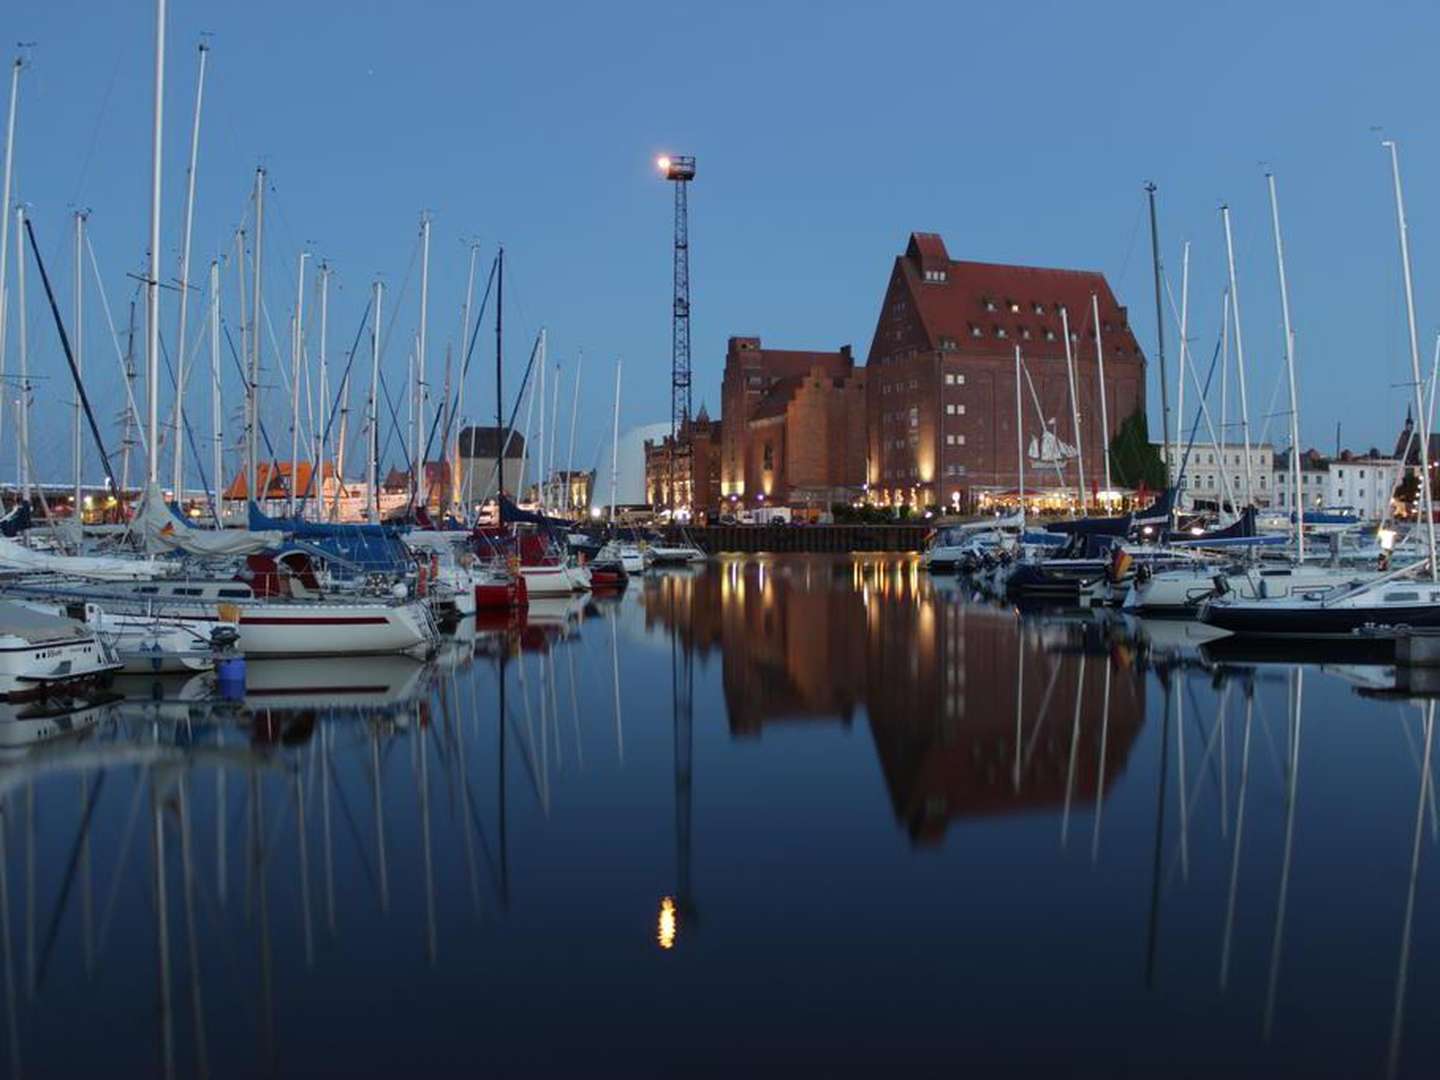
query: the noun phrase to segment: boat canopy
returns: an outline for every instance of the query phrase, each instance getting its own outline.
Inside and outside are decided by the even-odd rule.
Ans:
[[[93,580],[116,581],[145,580],[166,576],[170,568],[155,559],[71,556],[32,550],[7,537],[0,537],[0,570],[61,574]]]
[[[238,557],[278,547],[283,541],[283,533],[273,530],[262,531],[201,529],[195,527],[174,507],[166,503],[157,486],[146,491],[131,523],[131,530],[140,537],[144,550],[149,553],[177,550],[203,557]]]
[[[408,554],[397,529],[388,525],[366,524],[317,523],[293,519],[272,518],[264,514],[254,502],[249,503],[249,523],[252,532],[277,531],[294,541],[296,545],[334,561],[365,572],[382,573],[400,573],[408,569],[410,563]]]

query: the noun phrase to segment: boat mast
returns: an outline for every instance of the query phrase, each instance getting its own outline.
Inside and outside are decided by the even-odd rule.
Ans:
[[[1022,392],[1022,363],[1020,346],[1016,344],[1015,349],[1015,378],[1016,392],[1015,396],[1016,414],[1017,460],[1018,489],[1022,526],[1022,531],[1026,506],[1025,502],[1024,455]]]
[[[0,194],[0,381],[4,377],[6,358],[6,342],[8,298],[7,288],[8,244],[16,118],[18,98],[19,77],[23,66],[23,59],[17,56],[12,67],[11,89],[8,110],[6,145],[3,173],[3,190]],[[4,409],[0,407],[0,435],[3,435]]]
[[[539,414],[537,441],[538,502],[541,514],[545,512],[546,469],[547,465],[546,458],[545,404],[546,394],[546,368],[548,364],[547,341],[547,331],[543,326],[540,331],[538,358],[539,376],[538,384]]]
[[[221,508],[223,484],[223,418],[221,388],[220,337],[220,268],[218,259],[212,259],[210,267],[210,331],[211,401],[213,491],[212,508],[217,527],[223,527]]]
[[[583,366],[583,349],[578,354],[572,397],[572,411],[569,436],[569,445],[567,458],[567,468],[564,482],[565,498],[565,511],[568,516],[574,509],[573,488],[573,473],[576,427],[581,370]]]
[[[77,373],[83,377],[84,324],[83,319],[83,287],[84,273],[83,258],[86,212],[78,209],[74,216],[75,235],[74,270],[74,339],[73,356]],[[74,489],[73,515],[76,522],[81,520],[82,504],[82,405],[78,386],[73,411],[73,449]]]
[[[1426,519],[1431,581],[1440,581],[1440,569],[1437,564],[1432,482],[1434,482],[1429,463],[1430,426],[1429,415],[1424,406],[1424,395],[1420,369],[1418,337],[1416,324],[1408,233],[1398,161],[1398,145],[1392,140],[1385,140],[1382,145],[1390,151],[1407,310],[1409,341],[1417,420],[1424,426],[1419,439],[1422,505]]]
[[[1234,323],[1234,336],[1238,391],[1241,414],[1241,428],[1245,457],[1246,503],[1251,506],[1255,503],[1253,472],[1251,457],[1249,420],[1240,308],[1229,207],[1222,204],[1221,213],[1226,242],[1231,310]]]
[[[1155,195],[1157,188],[1152,181],[1144,186],[1148,196],[1157,327],[1157,360],[1159,368],[1162,405],[1162,443],[1168,455],[1170,451],[1170,414],[1168,392],[1168,380],[1165,361],[1164,314],[1162,291],[1162,276]],[[1167,462],[1178,470],[1178,461]]]
[[[1177,485],[1183,482],[1180,476],[1182,448],[1186,444],[1186,429],[1184,408],[1186,364],[1188,348],[1188,280],[1190,243],[1186,240],[1182,249],[1182,267],[1181,300],[1177,370],[1177,397],[1175,433],[1176,437],[1175,453],[1177,474]],[[1180,507],[1180,493],[1177,492],[1175,506]]]
[[[1109,451],[1110,430],[1108,420],[1108,411],[1104,369],[1103,351],[1097,294],[1092,291],[1092,315],[1095,337],[1098,375],[1105,485],[1107,493],[1113,492]]]
[[[199,137],[208,46],[202,39],[199,45],[199,65],[187,177],[187,194],[179,278],[179,321],[176,348],[176,390],[174,414],[173,484],[175,501],[179,503],[183,496],[183,426],[184,422],[183,407],[186,379],[187,323],[192,230]]]
[[[1087,507],[1084,479],[1084,465],[1083,442],[1080,430],[1080,420],[1075,369],[1071,343],[1067,308],[1061,305],[1062,326],[1072,415],[1072,429],[1075,440],[1077,471],[1077,483],[1081,515],[1085,514]]]
[[[322,262],[318,272],[320,321],[319,340],[319,413],[314,434],[315,451],[311,479],[307,489],[307,496],[315,499],[317,503],[317,521],[323,517],[324,489],[325,440],[330,419],[327,415],[329,400],[327,342],[328,332],[328,283],[331,272],[327,262]]]
[[[263,235],[265,168],[261,166],[256,169],[254,193],[255,217],[255,237],[253,249],[253,271],[250,369],[247,390],[246,424],[247,428],[247,485],[251,499],[259,505],[262,496],[258,471],[259,385],[261,343],[261,278]]]
[[[503,357],[502,340],[503,316],[503,260],[504,250],[502,244],[497,250],[497,300],[495,326],[496,367],[495,371],[496,383],[496,509],[495,526],[501,525],[500,496],[503,490],[503,462],[508,435],[504,425],[503,412]]]
[[[1267,172],[1266,177],[1270,199],[1282,308],[1285,353],[1289,393],[1292,445],[1291,456],[1292,502],[1294,506],[1298,561],[1303,562],[1305,554],[1304,527],[1304,508],[1301,487],[1300,446],[1298,416],[1298,404],[1295,375],[1293,331],[1291,321],[1275,180],[1273,174]],[[1419,391],[1418,360],[1415,377],[1418,400]],[[1431,531],[1433,551],[1433,521]]]
[[[166,0],[157,0],[156,7],[152,149],[152,170],[149,266],[146,284],[147,302],[147,491],[158,484],[159,314],[160,235],[165,38]]]
[[[618,480],[618,430],[620,402],[622,361],[617,357],[614,408],[612,426],[612,464],[610,480],[610,497],[609,514],[610,524],[613,530],[615,521]]]
[[[301,252],[298,263],[296,307],[292,322],[291,407],[291,466],[288,487],[288,514],[293,520],[297,511],[297,498],[300,425],[299,421],[300,383],[303,343],[303,324],[305,273],[305,265],[309,252]]]
[[[470,248],[465,299],[462,309],[462,325],[459,340],[461,352],[461,360],[456,394],[457,398],[454,412],[456,439],[451,485],[452,503],[459,502],[461,521],[469,521],[469,487],[463,493],[461,489],[466,477],[461,464],[460,444],[465,413],[464,406],[465,376],[469,358],[469,325],[479,244],[471,242]],[[472,429],[472,452],[474,434]]]
[[[420,322],[416,346],[415,373],[416,378],[412,434],[412,484],[411,501],[413,505],[421,499],[424,474],[424,455],[425,407],[428,391],[426,380],[426,357],[428,310],[428,284],[431,223],[428,212],[422,212],[421,225],[422,260],[420,302]]]
[[[31,496],[28,445],[28,422],[30,387],[28,365],[28,325],[26,305],[24,243],[25,210],[23,205],[16,208],[16,249],[18,348],[20,375],[20,391],[17,413],[17,479],[26,503],[30,502]]]
[[[374,284],[374,320],[372,328],[372,378],[368,406],[367,465],[366,480],[369,496],[371,523],[380,523],[378,469],[378,401],[381,337],[381,317],[383,294],[383,283],[377,280]]]

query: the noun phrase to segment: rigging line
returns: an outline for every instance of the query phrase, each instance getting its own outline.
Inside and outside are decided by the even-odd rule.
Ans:
[[[203,459],[199,453],[190,420],[182,407],[180,411],[185,433],[192,457],[199,471],[206,499],[214,499],[205,470]],[[174,368],[165,345],[163,333],[157,333],[157,338],[172,386],[178,392]],[[181,496],[181,491],[176,491],[173,496],[177,504]],[[176,438],[180,437],[177,431]]]
[[[349,351],[343,373],[337,384],[338,388],[321,439],[322,445],[328,443],[336,415],[340,412],[340,404],[346,382],[348,380],[357,351],[369,322],[373,301],[373,297],[367,301],[355,339]],[[309,497],[311,490],[314,486],[313,469],[311,479],[300,497],[302,506]]]
[[[119,492],[119,487],[99,430],[74,357],[44,264],[41,258],[31,220],[27,215],[24,220],[26,230],[61,342],[81,403],[98,450],[112,491]]]
[[[242,384],[248,384],[248,375],[235,347],[227,322],[222,319],[222,328],[233,360],[242,377]],[[267,451],[272,460],[277,460],[274,448],[262,418],[258,415],[259,411],[257,408],[255,419],[256,425],[265,443]]]
[[[538,353],[539,345],[539,338],[537,334],[531,353],[506,426],[506,440],[502,447],[500,456],[502,460],[508,455],[508,451],[516,433],[515,423],[518,416],[518,412],[531,376]],[[497,479],[497,467],[492,463],[490,467],[491,471],[486,481],[487,490],[490,482]],[[499,500],[499,488],[497,484],[497,509]]]
[[[90,230],[85,230],[86,247],[90,257],[93,274],[116,353],[120,368],[129,408],[132,414],[138,417],[139,413],[134,397],[125,352],[121,347],[117,329],[114,322],[108,298],[90,237]],[[148,438],[141,425],[140,436],[141,447],[148,452]]]

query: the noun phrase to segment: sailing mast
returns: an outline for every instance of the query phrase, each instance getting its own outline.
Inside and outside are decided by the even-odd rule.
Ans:
[[[299,419],[300,383],[303,347],[303,324],[305,273],[305,265],[309,252],[302,252],[299,257],[297,280],[297,295],[295,311],[292,321],[291,408],[291,466],[288,487],[288,515],[293,519],[297,512],[297,496],[300,424]]]
[[[25,209],[23,205],[15,208],[16,228],[18,347],[20,370],[20,393],[17,420],[17,478],[24,500],[27,504],[31,501],[30,466],[28,447],[28,421],[30,389],[28,366],[28,346],[24,246]]]
[[[23,58],[17,57],[13,64],[7,124],[6,145],[3,173],[3,191],[0,195],[0,381],[4,377],[6,357],[6,341],[8,297],[7,290],[8,243],[16,118],[20,74],[23,67]],[[0,435],[3,435],[4,410],[0,407]]]
[[[622,361],[617,358],[616,369],[616,382],[612,428],[612,463],[610,481],[610,497],[609,514],[610,524],[613,530],[615,521],[618,478],[618,431],[620,400]]]
[[[1080,420],[1075,369],[1071,343],[1067,309],[1061,305],[1062,326],[1072,415],[1072,429],[1075,440],[1077,471],[1077,482],[1081,515],[1085,514],[1087,507],[1084,479],[1083,439],[1080,430]]]
[[[315,455],[307,495],[317,500],[317,521],[323,517],[324,497],[324,487],[325,439],[329,429],[329,421],[334,417],[326,417],[329,405],[328,361],[327,350],[328,326],[328,285],[331,272],[327,262],[322,261],[318,273],[320,321],[319,340],[319,413],[314,433]]]
[[[213,483],[212,508],[217,528],[223,527],[221,508],[223,484],[223,418],[221,388],[220,337],[220,271],[218,259],[213,259],[210,266],[210,348],[211,382],[212,468]]]
[[[191,244],[199,136],[208,46],[202,39],[199,45],[199,67],[190,148],[185,219],[179,277],[179,322],[176,349],[176,380],[174,420],[173,479],[174,499],[178,504],[183,499],[183,405],[186,381],[187,317],[188,309]]]
[[[380,514],[378,472],[378,399],[381,339],[381,316],[383,296],[383,283],[377,280],[374,284],[374,320],[372,328],[372,376],[368,407],[367,460],[366,483],[368,488],[370,508],[370,522],[379,524]]]
[[[1295,376],[1293,331],[1291,321],[1275,180],[1273,174],[1266,172],[1266,178],[1269,191],[1281,297],[1287,376],[1288,375],[1292,447],[1291,454],[1292,501],[1294,509],[1298,561],[1303,562],[1305,555],[1303,498],[1301,488],[1300,447],[1298,417],[1298,405]],[[1419,394],[1418,360],[1415,362],[1417,398]],[[1433,522],[1431,534],[1433,552]]]
[[[1016,392],[1015,396],[1016,414],[1017,460],[1018,489],[1022,528],[1022,534],[1026,506],[1025,501],[1024,454],[1022,391],[1022,363],[1020,346],[1016,344],[1015,349],[1015,376]]]
[[[1155,196],[1157,188],[1153,182],[1148,182],[1145,188],[1148,196],[1157,327],[1157,362],[1159,367],[1162,404],[1162,422],[1163,428],[1162,443],[1168,455],[1170,452],[1170,414],[1168,392],[1168,379],[1165,361],[1164,325],[1165,319],[1162,294],[1162,277]],[[1178,470],[1178,460],[1166,463]]]
[[[1188,286],[1190,245],[1188,241],[1183,244],[1182,261],[1181,301],[1179,320],[1179,352],[1177,367],[1176,445],[1175,452],[1177,475],[1177,487],[1182,481],[1180,471],[1182,467],[1181,446],[1186,445],[1184,408],[1186,364],[1188,348]],[[1179,495],[1177,491],[1176,506],[1180,506]]]
[[[84,268],[83,263],[84,231],[87,214],[82,210],[77,210],[74,215],[75,237],[74,268],[74,342],[73,353],[77,374],[83,375],[83,348],[84,344],[83,295]],[[73,410],[73,467],[74,471],[73,520],[77,522],[81,521],[82,505],[82,406],[80,394],[77,388]]]
[[[246,424],[247,428],[247,485],[250,498],[259,505],[261,497],[258,464],[259,401],[258,397],[261,343],[261,278],[263,235],[265,170],[263,166],[256,169],[254,193],[255,217],[255,236],[253,254],[253,271],[250,369],[247,390]]]
[[[1092,291],[1092,318],[1095,337],[1102,435],[1105,485],[1107,493],[1113,492],[1109,451],[1110,430],[1108,420],[1108,411],[1104,369],[1103,351],[1097,294]]]
[[[428,393],[426,378],[426,357],[428,310],[428,288],[430,237],[431,228],[428,212],[422,212],[421,226],[422,257],[420,303],[420,322],[416,345],[415,374],[416,379],[413,416],[411,461],[412,465],[411,505],[415,505],[423,497],[422,488],[424,480],[424,457],[425,406]]]
[[[565,497],[565,512],[567,516],[574,510],[573,487],[574,450],[581,370],[583,366],[583,349],[578,355],[572,395],[572,411],[569,436],[569,444],[567,466],[564,483]]]
[[[157,0],[155,36],[151,206],[149,265],[146,284],[147,300],[147,497],[158,484],[159,314],[160,235],[165,38],[166,0]]]
[[[502,244],[497,251],[497,298],[495,328],[496,367],[495,371],[496,383],[496,514],[494,524],[498,527],[502,522],[500,497],[503,491],[503,461],[508,434],[505,429],[503,415],[503,357],[502,340],[503,316],[503,260],[504,250]]]
[[[1255,503],[1253,469],[1251,457],[1249,420],[1239,298],[1229,209],[1228,205],[1221,205],[1221,213],[1226,242],[1231,310],[1234,322],[1234,336],[1238,391],[1241,413],[1241,427],[1245,458],[1246,503],[1251,506]]]
[[[1389,149],[1395,194],[1398,228],[1405,290],[1412,373],[1417,418],[1423,427],[1419,440],[1422,505],[1426,519],[1431,581],[1440,581],[1440,568],[1437,564],[1432,482],[1429,459],[1430,425],[1429,413],[1424,407],[1415,312],[1408,233],[1398,161],[1398,145],[1392,140],[1385,140],[1382,145]]]
[[[468,521],[469,488],[462,494],[462,483],[466,478],[462,466],[460,448],[464,410],[465,375],[469,359],[469,326],[479,244],[471,242],[470,248],[465,299],[462,309],[462,323],[459,341],[462,352],[454,416],[456,433],[455,456],[452,470],[451,503],[459,502],[461,521]],[[473,430],[471,450],[473,454]]]

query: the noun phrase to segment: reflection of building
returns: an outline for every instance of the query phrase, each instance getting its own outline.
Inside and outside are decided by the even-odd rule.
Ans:
[[[869,562],[815,558],[729,560],[666,585],[667,574],[645,583],[646,617],[669,626],[693,645],[722,649],[723,682],[731,735],[758,737],[768,725],[801,722],[848,722],[863,708],[897,816],[917,842],[937,841],[951,819],[1063,807],[1068,796],[1076,812],[1093,805],[1101,784],[1099,746],[1105,730],[1105,790],[1118,778],[1144,720],[1144,682],[1083,625],[1026,626],[1011,612],[972,606],[938,591],[916,562],[879,559]],[[1104,706],[1107,667],[1110,673],[1108,722]]]
[[[686,508],[696,517],[714,509],[719,504],[719,449],[722,437],[722,421],[710,419],[703,403],[698,414],[689,421],[674,442],[668,433],[657,439],[645,441],[645,479],[646,501],[655,507]],[[675,498],[671,499],[672,457]],[[677,455],[675,444],[676,440],[680,447]]]
[[[722,388],[722,410],[726,421],[721,470],[721,494],[729,505],[828,505],[856,497],[865,481],[865,371],[856,368],[849,345],[834,352],[766,349],[757,337],[731,337],[728,346]]]
[[[1020,348],[1029,378],[1021,378],[1023,432],[1029,458],[1050,458],[1045,471],[1052,476],[1059,461],[1066,485],[1075,483],[1075,470],[1066,466],[1077,442],[1071,411],[1062,310],[1067,313],[1081,418],[1080,443],[1093,480],[1111,437],[1128,416],[1144,409],[1145,361],[1128,323],[1128,317],[1100,273],[951,260],[939,235],[916,232],[893,267],[868,359],[870,490],[883,500],[924,503],[948,502],[977,488],[1014,487],[1018,480],[1015,351]],[[1098,303],[1110,432],[1101,431],[1092,295]]]

